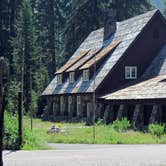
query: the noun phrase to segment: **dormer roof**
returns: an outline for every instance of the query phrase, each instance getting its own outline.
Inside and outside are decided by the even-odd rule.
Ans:
[[[93,53],[97,50],[98,52],[99,50],[98,54],[101,54],[104,49],[110,45],[120,40],[120,41],[113,51],[109,52],[108,52],[106,60],[103,62],[97,70],[95,76],[91,77],[89,81],[83,82],[81,76],[72,84],[69,83],[69,78],[66,78],[62,85],[57,85],[56,76],[53,80],[48,86],[43,93],[43,95],[55,95],[62,94],[87,93],[91,93],[99,87],[99,86],[112,69],[117,63],[132,44],[143,30],[153,17],[155,15],[160,12],[158,10],[154,10],[149,12],[148,12],[132,18],[119,22],[115,33],[108,40],[104,41],[104,28],[99,29],[90,33],[90,34],[81,45],[67,63],[70,63],[70,60],[80,54],[80,52],[85,50],[89,50],[89,51],[85,56],[81,58],[67,69],[66,71],[72,71],[71,69],[72,67],[74,71],[75,70],[82,67],[91,57],[92,59],[94,55],[97,55]],[[95,87],[94,84],[94,80],[95,82]]]

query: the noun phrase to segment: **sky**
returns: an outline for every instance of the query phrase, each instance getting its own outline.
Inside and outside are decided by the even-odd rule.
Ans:
[[[152,0],[152,1],[155,5],[155,6],[161,10],[162,11],[163,11],[164,5],[164,0]]]

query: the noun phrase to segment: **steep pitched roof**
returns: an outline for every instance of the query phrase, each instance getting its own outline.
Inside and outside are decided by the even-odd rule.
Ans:
[[[74,93],[88,93],[92,92],[101,84],[104,79],[126,51],[140,33],[155,14],[158,10],[154,10],[149,12],[148,12],[132,18],[126,20],[118,23],[116,32],[111,38],[106,41],[103,41],[104,33],[104,28],[94,31],[89,35],[74,54],[73,57],[77,55],[80,51],[87,49],[91,50],[90,51],[84,58],[93,57],[94,55],[94,51],[97,50],[103,49],[113,42],[119,40],[121,40],[121,42],[112,53],[110,53],[107,59],[100,67],[97,71],[95,76],[94,76],[88,81],[83,81],[81,75],[73,84],[69,83],[69,78],[66,79],[62,85],[57,85],[56,76],[43,93],[43,95],[65,94]],[[79,66],[79,60],[76,64]],[[87,61],[85,61],[81,63],[83,64]],[[94,80],[95,82],[95,88],[94,85]]]
[[[119,90],[113,93],[107,95],[103,97],[102,98],[106,100],[112,101],[112,100],[116,101],[117,100],[132,100],[155,99],[161,99],[166,98],[166,92],[165,94],[166,86],[166,43],[161,49],[158,54],[154,59],[141,78],[134,83],[133,82],[134,85],[126,87],[126,88]]]
[[[145,78],[154,77],[158,75],[166,75],[166,46],[165,44],[161,50],[160,50],[158,55],[154,59],[151,64],[146,71],[143,76]]]
[[[102,59],[107,55],[115,48],[117,47],[117,46],[120,42],[120,40],[119,40],[112,42],[110,45],[105,48],[94,57],[96,58],[93,58],[88,61],[80,68],[81,70],[88,69],[93,66],[95,62],[96,62],[96,63]]]
[[[153,99],[166,99],[166,92],[165,94],[166,86],[166,76],[162,75],[163,76],[157,76],[153,78],[140,82],[136,84],[110,94],[103,97],[102,98],[106,100],[112,101],[121,100],[136,100]]]
[[[69,68],[76,63],[81,59],[87,54],[88,54],[89,50],[82,50],[84,51],[80,51],[78,55],[71,58],[70,61],[69,61],[56,72],[55,74],[60,74],[64,72]]]

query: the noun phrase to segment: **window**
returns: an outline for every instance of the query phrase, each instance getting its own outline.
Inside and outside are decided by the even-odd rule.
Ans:
[[[69,82],[72,83],[75,81],[75,73],[74,72],[70,72],[69,75]]]
[[[135,66],[126,66],[125,69],[125,79],[137,79],[137,67]]]
[[[58,74],[60,75],[57,75],[57,84],[60,85],[62,84],[62,74]]]
[[[83,81],[88,81],[89,79],[89,69],[85,70],[83,72]]]
[[[77,96],[77,104],[81,104],[81,96]]]

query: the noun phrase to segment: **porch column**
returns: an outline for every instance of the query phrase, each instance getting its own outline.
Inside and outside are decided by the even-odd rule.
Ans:
[[[100,102],[97,106],[97,113],[96,114],[98,119],[102,119],[104,117],[102,117],[104,110],[104,105],[101,103]]]
[[[60,114],[60,98],[59,97],[55,97],[53,101],[53,115],[55,116],[59,116]]]
[[[132,126],[135,127],[142,123],[144,122],[142,121],[144,121],[142,116],[143,112],[143,105],[139,104],[138,103],[135,107],[132,120]]]
[[[104,122],[105,124],[109,124],[109,123],[113,122],[113,114],[114,114],[113,110],[113,106],[111,105],[107,105],[104,113]]]
[[[125,115],[126,117],[127,106],[123,104],[121,104],[118,111],[117,118],[119,120],[123,118]]]
[[[76,100],[75,96],[69,96],[68,99],[68,114],[69,118],[71,118],[75,116],[76,114]]]
[[[43,119],[45,120],[49,120],[50,115],[51,111],[51,107],[52,103],[50,102],[52,102],[50,98],[47,98],[46,103],[47,103],[44,109],[43,114]]]
[[[160,122],[161,120],[161,106],[156,104],[154,106],[153,104],[152,112],[150,116],[149,124],[150,123],[151,124],[156,122],[156,121]]]
[[[61,96],[60,99],[60,114],[61,116],[65,116],[66,113],[67,115],[67,97],[63,96]]]
[[[83,99],[82,98],[84,97],[80,96],[77,96],[77,118],[79,119],[83,118]]]
[[[89,102],[87,104],[87,125],[93,125],[94,116],[93,113],[93,103]]]

